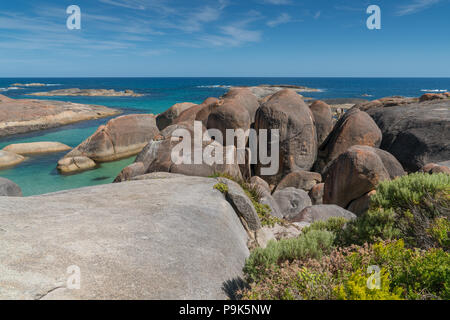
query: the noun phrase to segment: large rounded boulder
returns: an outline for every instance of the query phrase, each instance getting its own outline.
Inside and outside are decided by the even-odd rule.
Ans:
[[[12,197],[3,198],[0,202],[1,245],[0,250],[0,299],[84,300],[99,299],[147,300],[164,299],[222,300],[232,298],[243,275],[242,271],[249,254],[247,245],[248,236],[237,214],[220,191],[213,189],[218,180],[208,178],[175,176],[90,187],[44,195],[17,199]],[[78,290],[73,287],[76,273],[80,275],[81,284]]]
[[[383,133],[383,138],[380,148],[387,151],[397,158],[406,170],[410,172],[414,172],[419,170],[425,165],[429,163],[438,163],[444,161],[450,160],[450,100],[433,100],[420,103],[415,102],[404,104],[389,104],[381,103],[377,105],[366,107],[367,113],[371,116]]]
[[[233,98],[229,98],[220,101],[217,108],[216,108],[209,114],[207,122],[207,129],[217,129],[222,133],[223,137],[223,141],[224,145],[234,145],[234,141],[226,142],[226,130],[231,129],[235,130],[238,129],[242,129],[245,131],[249,129],[252,123],[251,117],[245,106],[241,103],[240,99]]]
[[[160,114],[156,117],[156,124],[159,130],[162,130],[173,123],[173,122],[182,112],[191,108],[196,105],[193,103],[183,102],[185,103],[178,103],[174,105],[164,112]]]
[[[404,174],[404,172],[400,164],[393,156],[387,154],[385,151],[366,146],[353,146],[343,153],[331,163],[327,169],[324,189],[323,204],[335,204],[343,208],[348,208],[351,202],[363,196],[376,188],[380,181],[389,180]]]
[[[290,187],[274,192],[273,197],[277,203],[280,209],[283,218],[287,219],[291,219],[297,215],[305,208],[312,205],[311,199],[310,199],[308,194],[303,190]]]
[[[317,132],[318,143],[319,147],[325,140],[333,128],[333,118],[331,108],[329,105],[322,101],[318,100],[311,104],[310,108],[314,116],[315,123]]]
[[[257,109],[261,106],[258,99],[249,88],[231,88],[221,99],[228,100],[235,100],[237,104],[243,106],[247,111],[250,117],[251,123],[255,122],[255,116]]]
[[[78,157],[83,157],[88,158],[95,162],[104,162],[113,161],[132,156],[138,154],[159,132],[153,115],[139,114],[122,116],[111,120],[105,125],[99,127],[95,133],[66,155],[62,160]]]
[[[334,128],[320,147],[318,153],[318,159],[315,166],[316,171],[322,172],[323,169],[333,160],[352,146],[357,145],[365,145],[373,147],[379,147],[382,139],[382,134],[377,125],[368,114],[355,108],[348,111],[336,124]]]
[[[189,123],[193,123],[195,121],[201,121],[206,127],[206,122],[210,112],[214,109],[217,104],[219,100],[216,98],[207,98],[202,104],[196,105],[182,112],[173,122],[173,124]]]
[[[0,196],[17,197],[21,197],[22,195],[22,191],[20,187],[15,183],[9,180],[10,179],[2,178],[0,176]]]
[[[292,222],[298,222],[313,223],[317,221],[326,221],[331,218],[343,218],[349,220],[355,219],[356,215],[351,212],[336,205],[313,205],[315,206],[310,206],[304,209],[296,216],[291,219]]]
[[[0,150],[0,169],[3,169],[11,167],[16,165],[24,161],[25,161],[26,158],[20,155],[16,154],[15,153],[2,150]]]
[[[265,165],[260,162],[256,165],[256,175],[260,176],[273,185],[277,183],[289,173],[298,170],[310,170],[315,161],[317,152],[317,136],[312,113],[301,97],[294,91],[286,89],[275,94],[259,108],[256,114],[255,128],[260,136],[262,130],[268,130],[268,136],[270,137],[270,130],[275,129],[279,129],[279,169],[277,173],[273,175],[263,175],[264,168],[271,165]],[[265,148],[270,152],[271,148],[270,138],[266,145],[259,144],[258,149]]]

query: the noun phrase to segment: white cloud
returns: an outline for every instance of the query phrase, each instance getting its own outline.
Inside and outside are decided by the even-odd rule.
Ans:
[[[406,5],[400,6],[397,15],[401,16],[413,14],[426,9],[440,2],[442,0],[415,0],[410,3]]]
[[[315,15],[314,14],[314,19],[319,19],[319,18],[321,15],[321,11],[317,11]]]
[[[284,5],[289,4],[292,2],[289,0],[264,0],[265,3],[276,5]]]
[[[283,13],[275,19],[273,20],[268,21],[267,24],[269,27],[273,27],[278,26],[278,25],[287,23],[291,22],[291,17],[290,15],[286,13]]]

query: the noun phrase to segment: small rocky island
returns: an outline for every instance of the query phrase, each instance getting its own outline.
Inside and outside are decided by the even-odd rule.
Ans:
[[[292,90],[298,93],[309,92],[319,92],[322,90],[307,87],[303,86],[289,85],[266,85],[261,85],[244,87],[246,86],[236,87],[231,87],[231,89],[247,88],[248,89],[256,96],[261,99],[262,98],[270,96],[278,92],[283,90],[288,89]]]
[[[19,83],[18,83],[11,84],[11,87],[41,87],[46,86],[46,84],[40,83],[31,83],[25,84]]]
[[[94,105],[87,105],[67,102],[25,99],[12,99],[0,94],[0,137],[52,128],[82,121],[90,120],[108,117],[120,114],[120,110]]]
[[[27,94],[33,96],[94,96],[115,97],[140,97],[144,94],[138,94],[132,90],[116,91],[113,89],[86,89],[73,88],[67,89],[54,90],[47,92],[39,92]]]

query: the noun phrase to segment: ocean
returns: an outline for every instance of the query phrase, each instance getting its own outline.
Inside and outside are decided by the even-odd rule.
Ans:
[[[416,97],[428,92],[444,92],[450,90],[450,78],[0,78],[0,93],[11,98],[28,98],[48,100],[57,100],[100,105],[121,109],[124,114],[137,113],[150,113],[157,114],[163,112],[175,103],[184,102],[200,103],[208,97],[219,97],[227,91],[229,86],[250,86],[264,84],[284,84],[305,86],[320,89],[320,92],[303,93],[305,97],[317,99],[349,98],[372,99],[396,95]],[[20,186],[25,196],[35,195],[100,184],[111,183],[123,167],[133,162],[135,157],[114,162],[101,164],[98,169],[72,175],[60,175],[56,168],[57,161],[66,153],[59,153],[32,157],[15,167],[0,171],[0,176],[10,179]],[[13,136],[0,139],[0,150],[8,144],[41,141],[56,141],[75,147],[93,133],[99,125],[107,123],[108,118],[65,126],[54,129]],[[66,88],[132,90],[145,95],[141,97],[34,97],[26,96],[27,93],[53,90]],[[10,88],[13,83],[35,83],[45,83],[47,87]]]

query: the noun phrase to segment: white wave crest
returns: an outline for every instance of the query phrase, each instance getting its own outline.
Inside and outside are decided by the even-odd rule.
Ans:
[[[442,92],[446,92],[449,90],[445,89],[422,89],[421,92],[433,92],[437,93]]]

